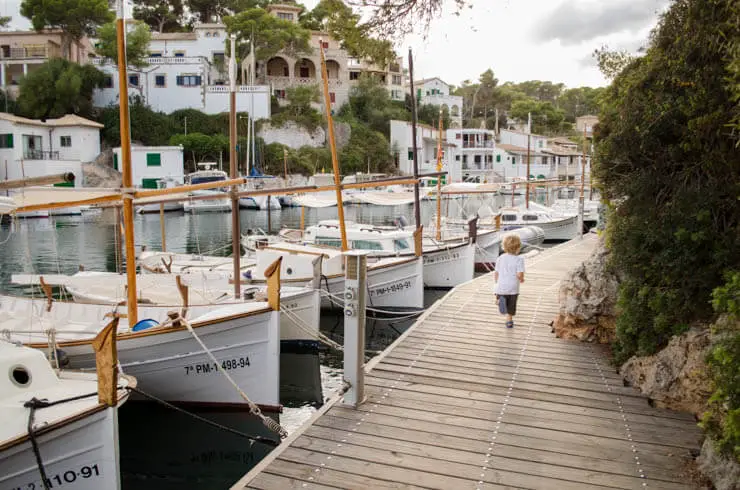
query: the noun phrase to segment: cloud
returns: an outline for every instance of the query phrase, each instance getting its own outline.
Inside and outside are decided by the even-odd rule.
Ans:
[[[549,16],[542,18],[535,26],[535,37],[537,41],[545,42],[557,39],[564,45],[574,45],[597,38],[624,31],[638,31],[651,24],[656,20],[657,14],[666,4],[667,0],[612,0],[608,2],[586,2],[582,0],[568,0],[556,7]]]

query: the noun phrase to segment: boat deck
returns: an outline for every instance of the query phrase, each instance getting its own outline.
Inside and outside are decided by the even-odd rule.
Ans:
[[[602,347],[554,338],[550,325],[558,310],[558,287],[566,272],[586,259],[597,242],[592,234],[581,240],[570,241],[527,259],[526,283],[522,286],[516,328],[507,330],[491,296],[492,275],[484,275],[454,289],[420,318],[405,334],[366,367],[366,402],[357,409],[344,406],[336,396],[233,487],[241,489],[418,488],[450,489],[508,487],[540,489],[647,488],[675,489],[693,488],[684,472],[690,451],[699,449],[701,433],[691,415],[654,408],[636,390],[624,386]]]

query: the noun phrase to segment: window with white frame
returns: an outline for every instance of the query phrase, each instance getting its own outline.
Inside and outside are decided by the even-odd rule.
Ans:
[[[199,75],[180,75],[176,77],[176,85],[181,86],[189,87],[200,86],[202,83],[202,77]]]

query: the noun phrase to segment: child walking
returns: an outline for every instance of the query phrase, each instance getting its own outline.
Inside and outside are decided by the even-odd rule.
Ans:
[[[513,328],[514,325],[513,318],[516,313],[517,302],[519,291],[519,285],[524,282],[524,274],[525,270],[524,259],[518,255],[521,248],[521,241],[519,236],[514,234],[508,234],[503,239],[503,249],[505,253],[499,256],[496,261],[495,266],[494,278],[496,282],[495,292],[497,301],[501,313],[507,315],[506,328]]]

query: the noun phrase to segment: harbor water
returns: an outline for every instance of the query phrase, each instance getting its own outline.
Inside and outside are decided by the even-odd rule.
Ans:
[[[228,488],[270,451],[271,447],[245,438],[243,434],[269,434],[244,412],[199,410],[196,414],[214,423],[210,425],[187,414],[151,402],[127,402],[119,412],[120,453],[124,489],[209,489]],[[115,271],[121,267],[116,258],[115,214],[109,209],[99,213],[21,220],[0,226],[0,290],[17,294],[22,291],[9,282],[13,273],[73,274],[82,266],[87,271]],[[231,218],[229,213],[191,215],[175,212],[165,214],[167,251],[227,256],[231,251]],[[315,365],[321,372],[306,379],[317,379],[316,386],[303,386],[298,390],[281,390],[281,401],[285,407],[279,421],[289,431],[296,429],[329,397],[342,386],[341,354],[327,349],[320,353]],[[369,351],[382,351],[413,323],[413,318],[368,318],[366,346]],[[389,225],[401,215],[413,222],[413,206],[407,205],[390,207],[354,205],[345,207],[345,219],[365,223]],[[138,248],[161,249],[160,218],[158,214],[135,216],[135,241]],[[282,228],[299,228],[302,212],[298,207],[271,211],[269,225],[273,234]],[[241,234],[256,231],[268,232],[268,213],[264,211],[241,210]],[[343,316],[341,310],[322,312],[321,331],[341,343],[343,330]],[[337,207],[305,210],[305,226],[326,219],[337,219]],[[435,201],[424,201],[421,208],[422,222],[428,224],[436,211]],[[445,291],[426,291],[425,305],[430,305],[443,295]],[[511,197],[498,197],[498,205],[510,203]],[[452,201],[449,208],[451,215],[458,204]],[[290,364],[281,363],[281,370],[290,369]]]

